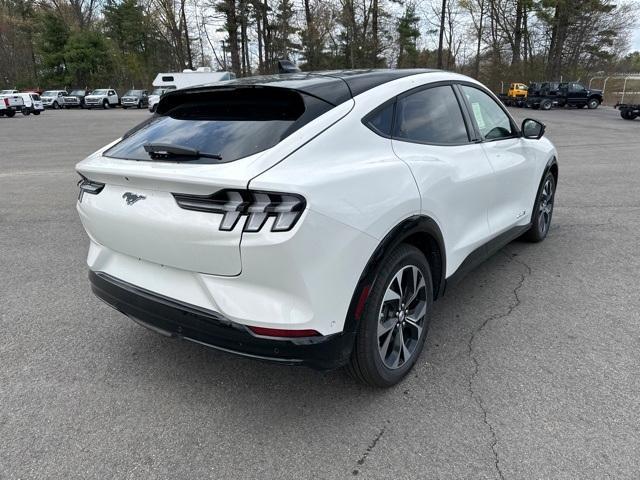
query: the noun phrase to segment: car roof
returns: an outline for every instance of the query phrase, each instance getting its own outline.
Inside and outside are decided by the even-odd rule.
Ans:
[[[184,90],[216,87],[217,88],[225,88],[231,86],[269,86],[293,89],[319,98],[332,104],[337,105],[379,85],[408,76],[439,71],[431,69],[366,69],[362,70],[345,70],[305,72],[240,78],[218,83],[192,87]]]

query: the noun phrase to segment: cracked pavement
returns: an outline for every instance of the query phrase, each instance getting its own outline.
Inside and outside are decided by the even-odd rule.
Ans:
[[[166,338],[145,330],[99,302],[89,291],[85,263],[87,242],[74,209],[76,194],[75,162],[148,116],[145,111],[48,111],[39,117],[0,118],[0,329],[0,479],[202,478],[527,479],[638,478],[640,467],[640,297],[638,277],[640,270],[640,120],[624,122],[610,106],[594,110],[511,111],[521,120],[526,115],[542,119],[560,152],[560,178],[552,227],[548,239],[540,244],[512,243],[473,272],[436,303],[426,348],[408,379],[390,390],[361,388],[342,372],[322,373],[249,361]]]

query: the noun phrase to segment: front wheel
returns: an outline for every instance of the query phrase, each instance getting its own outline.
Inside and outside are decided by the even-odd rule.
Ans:
[[[53,108],[56,109],[60,109],[60,106],[58,102],[54,102],[53,104]]]
[[[540,242],[546,238],[550,227],[553,211],[556,185],[555,178],[551,172],[547,172],[534,207],[534,211],[532,217],[532,224],[529,230],[523,235],[523,239],[532,242]]]
[[[29,116],[31,112],[30,109],[26,108],[23,108],[22,110],[22,114],[25,116]]]
[[[35,110],[34,112],[33,110],[33,114],[37,116],[38,115],[40,115],[40,111],[39,110]]]
[[[110,106],[107,100],[106,100],[104,101],[103,102],[103,109],[107,109],[111,107]]]
[[[432,277],[428,262],[420,250],[404,243],[388,255],[383,261],[378,270],[377,278],[367,298],[361,318],[353,351],[347,368],[350,374],[363,383],[378,387],[388,387],[397,383],[410,371],[420,354],[424,344],[430,320],[433,297]]]
[[[600,104],[600,103],[597,99],[593,98],[588,101],[587,105],[589,109],[597,109]]]

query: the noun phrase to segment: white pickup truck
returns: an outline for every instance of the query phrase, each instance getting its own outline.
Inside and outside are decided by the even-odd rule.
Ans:
[[[8,95],[0,95],[0,116],[4,116],[11,117],[15,116],[16,112],[21,111],[24,107],[24,102],[21,96],[17,95],[10,94]]]
[[[113,89],[96,89],[84,98],[85,105],[88,109],[97,108],[102,108],[106,109],[112,107],[117,107],[120,102],[117,92]]]

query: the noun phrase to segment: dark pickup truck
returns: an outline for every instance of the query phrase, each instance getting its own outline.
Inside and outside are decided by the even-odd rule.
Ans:
[[[548,110],[555,106],[559,107],[574,106],[578,108],[588,107],[590,109],[596,109],[603,101],[602,90],[590,89],[585,88],[582,84],[575,82],[566,82],[562,83],[546,82],[541,85],[539,90],[533,95],[527,96],[527,106],[534,109]]]

